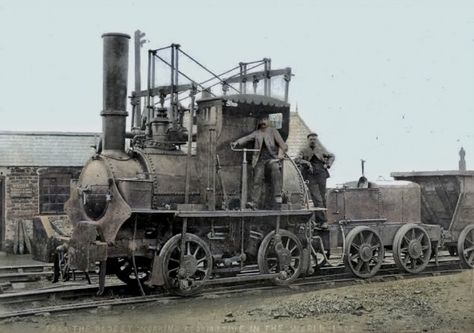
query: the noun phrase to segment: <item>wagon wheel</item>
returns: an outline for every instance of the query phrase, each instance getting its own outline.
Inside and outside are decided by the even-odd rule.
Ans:
[[[380,235],[374,230],[365,226],[357,226],[348,233],[346,240],[344,258],[345,265],[349,268],[354,275],[361,278],[368,278],[373,276],[377,273],[381,266],[384,258],[384,248]]]
[[[266,235],[259,248],[258,255],[258,264],[261,274],[278,273],[282,273],[272,281],[278,285],[287,285],[294,281],[301,273],[303,257],[303,246],[295,234],[281,228],[278,235],[273,231]]]
[[[209,247],[202,239],[195,235],[187,233],[185,236],[185,241],[183,262],[180,262],[181,258],[181,234],[175,235],[166,242],[160,253],[162,260],[162,271],[166,288],[173,293],[182,296],[190,296],[199,292],[204,285],[204,282],[210,277],[212,265],[212,259]]]
[[[457,251],[462,265],[466,268],[474,268],[474,223],[465,227],[460,234],[458,240]]]
[[[398,267],[410,273],[419,273],[425,269],[431,257],[432,248],[431,247],[431,242],[428,234],[424,228],[416,224],[406,224],[397,231],[394,238],[393,247],[393,254],[395,262]]]
[[[150,259],[143,257],[135,257],[135,266],[134,266],[132,257],[120,257],[116,259],[114,264],[115,268],[115,273],[118,278],[129,286],[132,287],[138,287],[138,282],[143,283],[149,279],[151,275],[150,266],[151,268],[151,263]]]

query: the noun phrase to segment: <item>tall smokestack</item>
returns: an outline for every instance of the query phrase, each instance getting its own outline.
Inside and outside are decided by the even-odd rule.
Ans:
[[[126,117],[129,115],[126,111],[127,93],[128,63],[129,35],[118,33],[107,33],[102,35],[103,41],[103,109],[101,113],[102,119],[103,151],[124,151],[125,145]]]

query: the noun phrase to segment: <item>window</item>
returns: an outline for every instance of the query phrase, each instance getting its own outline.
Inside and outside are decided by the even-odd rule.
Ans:
[[[71,174],[49,174],[40,176],[40,214],[58,214],[64,212],[64,203],[69,199]]]
[[[269,114],[269,121],[272,126],[277,129],[281,129],[283,126],[283,114],[281,113],[275,113],[273,114]]]

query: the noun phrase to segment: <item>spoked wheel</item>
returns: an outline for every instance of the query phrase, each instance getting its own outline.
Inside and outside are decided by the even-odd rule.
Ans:
[[[474,268],[474,223],[465,227],[462,231],[459,236],[458,241],[457,251],[462,264],[466,268]]]
[[[365,226],[358,226],[350,231],[347,236],[345,248],[344,259],[345,264],[355,276],[362,278],[368,278],[373,276],[377,273],[381,266],[384,258],[384,249],[383,244],[379,235],[375,230]]]
[[[301,243],[297,236],[286,230],[280,229],[279,233],[277,234],[273,231],[266,235],[259,248],[258,255],[258,261],[259,269],[262,274],[276,273],[280,272],[279,276],[273,279],[273,282],[278,285],[286,285],[294,281],[300,275],[302,267],[303,252],[303,248]]]
[[[416,224],[406,224],[399,229],[395,235],[393,246],[393,254],[395,262],[398,267],[410,273],[418,273],[424,270],[428,264],[431,257],[432,248],[430,239],[428,234],[424,228]]]
[[[120,257],[116,259],[115,265],[115,273],[118,278],[129,286],[134,288],[138,287],[138,281],[141,283],[145,283],[149,279],[151,275],[150,266],[151,268],[151,260],[147,258],[136,256],[135,259],[135,267],[133,263],[133,258],[129,257]]]
[[[183,261],[181,263],[181,234],[175,235],[166,242],[161,251],[160,255],[162,258],[162,270],[166,288],[173,293],[182,296],[190,296],[199,292],[203,287],[206,280],[210,277],[212,268],[212,259],[209,247],[202,239],[195,235],[187,233],[185,236],[185,241]]]

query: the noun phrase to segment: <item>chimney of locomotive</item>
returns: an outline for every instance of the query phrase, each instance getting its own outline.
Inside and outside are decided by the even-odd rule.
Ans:
[[[122,152],[125,150],[126,118],[128,114],[126,111],[127,93],[128,63],[129,35],[118,33],[107,33],[102,35],[103,41],[103,109],[101,113],[102,121],[103,151],[118,151]]]

